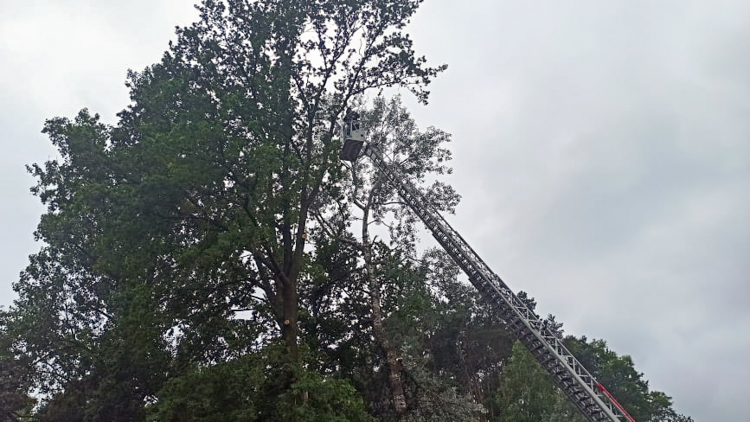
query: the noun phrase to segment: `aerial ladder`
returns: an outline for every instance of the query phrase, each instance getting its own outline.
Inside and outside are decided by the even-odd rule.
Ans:
[[[511,333],[524,344],[550,376],[554,382],[589,421],[635,422],[634,418],[621,406],[610,392],[590,374],[563,344],[560,338],[533,312],[518,297],[489,267],[471,247],[428,202],[424,197],[402,173],[398,165],[385,159],[378,143],[366,143],[365,134],[355,112],[346,116],[342,125],[343,148],[340,154],[341,159],[353,162],[357,160],[361,153],[368,157],[374,166],[396,189],[400,197],[421,220],[437,241],[469,278],[474,287],[478,290],[500,320],[504,322]]]

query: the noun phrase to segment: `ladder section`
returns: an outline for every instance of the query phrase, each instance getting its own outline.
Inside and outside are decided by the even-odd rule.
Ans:
[[[471,282],[495,312],[497,317],[507,324],[508,330],[518,338],[531,352],[549,374],[555,383],[588,420],[595,422],[603,421],[618,422],[623,421],[636,422],[603,386],[597,382],[594,378],[567,349],[559,338],[547,329],[541,320],[531,311],[525,305],[489,267],[469,245],[427,201],[421,193],[402,175],[398,166],[386,162],[377,144],[368,144],[364,152],[382,174],[397,190],[399,195],[431,232],[433,236],[468,276]]]

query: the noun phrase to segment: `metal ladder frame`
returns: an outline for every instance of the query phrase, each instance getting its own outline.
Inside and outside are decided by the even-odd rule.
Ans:
[[[368,156],[374,165],[397,190],[400,197],[421,220],[438,242],[468,276],[470,281],[497,313],[498,318],[505,322],[510,330],[530,351],[548,373],[556,384],[587,419],[593,422],[605,421],[618,422],[623,421],[636,422],[615,399],[581,364],[568,350],[554,333],[550,332],[543,323],[510,289],[489,267],[460,235],[448,223],[438,212],[429,206],[425,198],[405,177],[401,176],[399,166],[386,162],[377,144],[367,143],[363,154]]]

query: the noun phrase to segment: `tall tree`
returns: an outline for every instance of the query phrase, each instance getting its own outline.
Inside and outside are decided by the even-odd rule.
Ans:
[[[377,344],[384,352],[393,408],[399,417],[406,415],[407,407],[402,378],[402,358],[398,349],[386,331],[383,307],[383,293],[393,289],[394,280],[393,273],[377,268],[376,243],[370,233],[371,223],[388,224],[392,244],[407,254],[414,250],[416,237],[415,218],[407,207],[401,205],[394,186],[388,186],[385,176],[363,162],[355,162],[352,166],[352,183],[351,202],[361,211],[360,229],[360,247],[364,264],[364,274],[369,295],[373,332]],[[408,177],[419,183],[429,175],[446,173],[449,169],[443,164],[451,155],[441,144],[449,140],[447,133],[431,128],[425,134],[418,131],[414,122],[400,102],[400,97],[395,97],[389,102],[380,96],[374,100],[373,108],[364,113],[363,123],[367,129],[369,142],[377,145],[392,160],[396,161]],[[434,206],[444,210],[452,211],[459,197],[450,187],[441,182],[435,182],[430,190]]]
[[[361,291],[363,306],[367,309],[371,333],[382,363],[388,406],[395,417],[403,419],[440,415],[448,419],[455,419],[471,413],[471,405],[455,405],[462,400],[455,395],[451,399],[450,390],[426,368],[428,362],[419,357],[420,352],[406,353],[406,350],[424,350],[425,336],[418,333],[415,327],[426,329],[432,324],[423,321],[425,314],[431,311],[431,297],[426,288],[427,272],[416,263],[417,220],[409,208],[402,204],[394,186],[387,182],[387,178],[364,160],[353,163],[349,168],[351,177],[343,187],[342,197],[338,191],[332,191],[318,217],[322,236],[346,245],[361,262],[361,271],[355,272]],[[389,100],[376,96],[371,108],[361,109],[361,122],[371,144],[375,144],[402,168],[405,175],[416,182],[439,210],[451,212],[459,197],[449,186],[438,180],[428,187],[425,180],[451,171],[445,164],[451,157],[444,145],[449,139],[448,134],[433,127],[421,132],[397,96]],[[372,228],[379,226],[375,231],[379,236],[373,235]]]
[[[339,177],[337,120],[353,98],[369,89],[399,85],[411,89],[422,102],[428,98],[424,87],[443,67],[428,67],[424,58],[416,56],[404,27],[421,0],[267,0],[205,0],[200,7],[200,21],[178,31],[178,38],[158,64],[129,75],[132,105],[119,114],[119,124],[109,127],[84,110],[73,120],[57,118],[48,121],[44,129],[60,152],[61,159],[29,167],[39,182],[33,190],[48,207],[36,235],[48,245],[35,255],[15,289],[20,293],[17,306],[26,327],[18,354],[31,358],[48,374],[36,381],[50,393],[73,386],[90,403],[93,394],[101,405],[132,403],[136,408],[154,398],[163,385],[165,374],[236,357],[274,338],[266,323],[275,322],[285,346],[288,371],[278,382],[289,389],[302,362],[298,342],[299,284],[304,278],[308,219],[320,193],[329,189]],[[243,324],[230,319],[237,310],[248,310],[257,324]],[[119,389],[101,390],[115,384],[127,390],[128,400],[112,400]],[[131,380],[130,384],[117,383],[120,378]]]
[[[180,210],[176,217],[184,221],[185,214],[210,223],[209,231],[225,242],[236,241],[235,257],[223,257],[236,262],[245,251],[251,257],[243,263],[257,287],[262,289],[271,306],[292,360],[297,360],[298,281],[303,267],[309,213],[321,191],[334,179],[339,143],[332,141],[339,117],[351,99],[371,88],[398,85],[411,88],[422,101],[428,97],[422,87],[443,68],[426,68],[424,59],[415,56],[403,27],[421,1],[280,1],[256,2],[236,1],[204,1],[200,22],[179,31],[179,38],[161,65],[131,78],[136,103],[122,118],[139,129],[166,126],[155,135],[168,135],[170,140],[203,136],[214,138],[174,150],[167,159],[181,158],[179,150],[212,154],[205,166],[216,174],[212,179],[219,202],[209,213],[205,203],[191,213]],[[163,96],[154,111],[143,107],[155,94]],[[218,205],[229,211],[219,216]],[[176,117],[164,123],[164,115]],[[130,144],[138,135],[125,139]],[[178,84],[179,90],[168,89]]]

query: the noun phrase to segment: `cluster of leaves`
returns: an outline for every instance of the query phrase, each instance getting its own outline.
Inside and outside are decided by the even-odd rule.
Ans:
[[[426,102],[426,85],[443,67],[430,67],[416,54],[404,29],[420,0],[203,0],[199,22],[178,30],[178,38],[159,63],[129,76],[132,103],[111,127],[84,109],[74,119],[51,118],[43,129],[58,149],[60,158],[28,167],[39,183],[31,190],[47,207],[35,236],[44,244],[14,286],[20,298],[0,318],[0,421],[362,421],[576,420],[567,404],[525,352],[518,348],[473,289],[460,281],[458,269],[443,252],[431,249],[418,257],[416,216],[400,203],[394,187],[364,161],[344,166],[338,160],[337,122],[367,89],[402,85]],[[451,213],[460,198],[440,177],[449,172],[448,134],[435,128],[420,131],[398,99],[378,98],[360,110],[369,135],[418,187],[434,208]],[[570,339],[571,347],[643,421],[675,416],[668,396],[649,390],[629,359],[617,357],[601,343]]]

